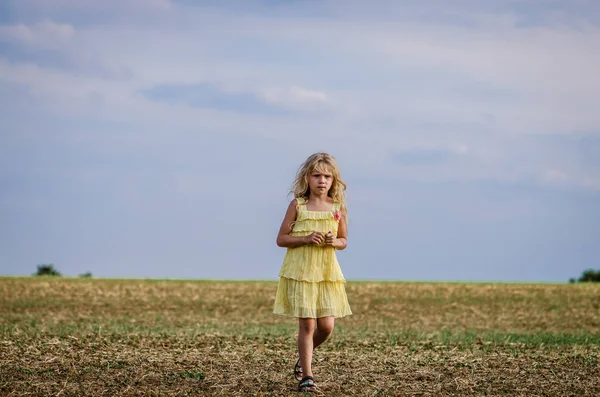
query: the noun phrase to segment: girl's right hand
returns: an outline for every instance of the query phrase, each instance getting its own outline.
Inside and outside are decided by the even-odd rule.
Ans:
[[[305,236],[305,240],[307,245],[322,245],[325,240],[325,239],[324,235],[320,232],[313,232],[313,233],[307,236]]]

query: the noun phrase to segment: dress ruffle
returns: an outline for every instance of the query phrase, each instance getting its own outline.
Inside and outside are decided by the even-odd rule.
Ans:
[[[334,220],[334,211],[314,211],[302,210],[298,212],[297,221],[310,220]]]
[[[315,282],[327,281],[338,282],[346,282],[336,257],[335,249],[331,247],[302,246],[295,248],[289,249],[285,255],[282,267],[278,276],[300,281]]]
[[[330,231],[336,236],[338,229],[339,225],[337,221],[330,219],[319,220],[310,218],[310,219],[299,220],[295,222],[291,235],[301,236],[302,235],[307,235],[316,231],[326,233]]]
[[[280,280],[275,301],[275,306],[274,313],[287,316],[299,318],[318,318],[330,316],[337,317],[344,317],[352,314],[346,295],[344,284],[340,282],[323,281],[319,283],[299,281],[282,277]]]

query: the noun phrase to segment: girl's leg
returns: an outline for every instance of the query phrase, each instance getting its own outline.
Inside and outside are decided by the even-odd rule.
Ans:
[[[327,340],[333,331],[334,327],[334,322],[335,318],[332,316],[327,317],[317,318],[317,328],[314,333],[313,340],[313,349],[316,349],[320,345]]]
[[[311,365],[313,348],[314,350],[313,340],[316,322],[315,318],[300,318],[299,321],[298,348],[300,363],[302,368],[303,376],[313,376]]]
[[[301,377],[306,376],[312,376],[312,354],[315,349],[329,338],[334,328],[334,316],[318,318],[317,320],[309,318],[299,319],[298,349],[300,360],[300,367],[302,368]]]

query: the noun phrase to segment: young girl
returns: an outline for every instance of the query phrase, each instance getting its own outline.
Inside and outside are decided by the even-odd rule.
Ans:
[[[335,160],[331,155],[324,153],[317,153],[310,156],[299,169],[291,191],[295,198],[289,205],[282,223],[277,239],[277,246],[288,248],[279,274],[280,278],[273,313],[299,318],[298,348],[299,358],[294,367],[295,378],[299,381],[298,391],[316,391],[316,387],[311,366],[313,350],[328,339],[334,329],[334,319],[352,314],[348,302],[345,290],[345,281],[334,250],[343,250],[347,245],[347,225],[346,209],[344,201],[346,185],[342,180]]]

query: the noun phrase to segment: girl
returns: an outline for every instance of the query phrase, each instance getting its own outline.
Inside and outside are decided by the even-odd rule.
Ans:
[[[311,367],[313,350],[328,339],[334,329],[334,319],[352,314],[348,302],[345,290],[345,281],[334,250],[344,250],[347,245],[347,217],[345,202],[345,184],[341,178],[335,159],[327,153],[317,153],[310,156],[299,169],[291,191],[295,197],[289,205],[277,237],[277,246],[288,248],[281,269],[273,313],[299,318],[298,348],[299,358],[294,367],[295,378],[299,381],[298,391],[317,391]]]

